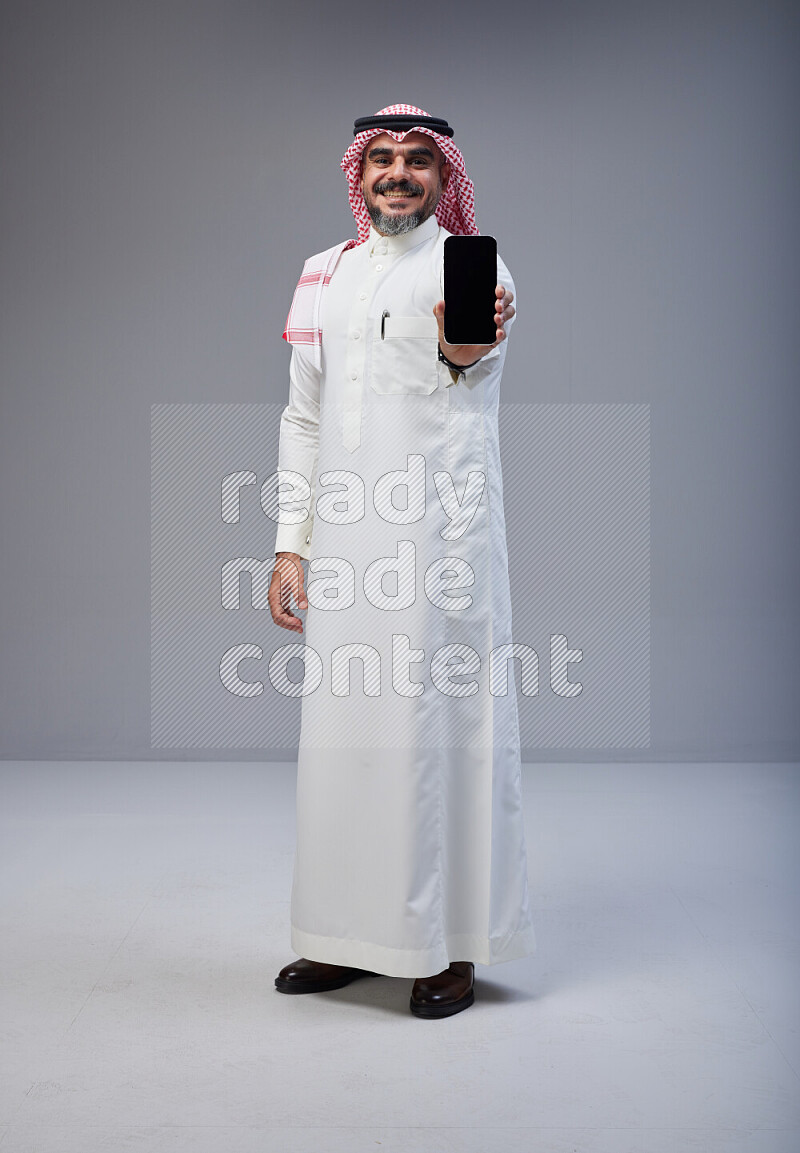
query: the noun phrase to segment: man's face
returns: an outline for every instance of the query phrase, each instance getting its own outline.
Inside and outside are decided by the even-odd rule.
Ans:
[[[361,189],[374,226],[382,235],[395,235],[412,230],[433,214],[450,177],[451,167],[432,138],[424,133],[410,132],[399,143],[386,133],[373,137],[367,144],[363,153]]]

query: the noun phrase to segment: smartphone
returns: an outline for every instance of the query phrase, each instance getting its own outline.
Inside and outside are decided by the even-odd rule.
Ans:
[[[450,344],[494,344],[496,337],[495,311],[497,276],[497,242],[493,236],[448,236],[444,243],[444,298],[445,302],[444,333],[445,341]]]

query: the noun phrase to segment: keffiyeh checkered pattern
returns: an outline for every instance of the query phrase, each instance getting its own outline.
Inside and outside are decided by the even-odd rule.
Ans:
[[[361,156],[368,141],[378,135],[385,133],[401,142],[408,132],[417,131],[431,136],[452,166],[451,178],[434,212],[439,224],[455,235],[478,235],[475,217],[474,187],[466,172],[463,156],[450,138],[439,134],[422,124],[400,131],[376,127],[357,134],[340,163],[348,181],[350,205],[358,226],[358,244],[365,242],[369,234],[370,218],[360,186],[361,178]],[[428,113],[416,106],[405,104],[393,104],[382,109],[375,115],[409,114],[427,117]]]

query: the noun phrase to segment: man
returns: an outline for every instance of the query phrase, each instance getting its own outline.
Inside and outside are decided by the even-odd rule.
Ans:
[[[297,837],[291,905],[291,941],[300,958],[280,970],[275,987],[286,994],[337,988],[367,974],[415,977],[409,1008],[419,1017],[446,1017],[474,1003],[474,966],[519,958],[534,952],[520,796],[519,737],[511,645],[511,618],[497,425],[499,386],[513,309],[513,281],[499,257],[492,345],[453,346],[444,341],[443,244],[449,234],[476,235],[473,189],[448,123],[410,105],[393,105],[355,123],[353,142],[342,160],[359,237],[307,260],[297,287],[284,336],[292,345],[289,403],[281,418],[279,465],[281,512],[269,604],[276,625],[301,634],[304,624],[292,607],[306,611],[306,645],[288,646],[272,659],[302,656],[305,676],[292,690],[303,697],[297,785]],[[305,590],[302,560],[313,578]]]

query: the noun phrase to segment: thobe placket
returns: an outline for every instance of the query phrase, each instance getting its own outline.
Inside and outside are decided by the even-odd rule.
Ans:
[[[347,336],[346,376],[343,411],[343,445],[350,453],[360,445],[363,389],[365,385],[365,367],[368,338],[368,313],[374,292],[380,278],[392,258],[388,251],[387,237],[380,237],[373,241],[369,253],[370,269],[366,285],[355,296],[351,310]]]

